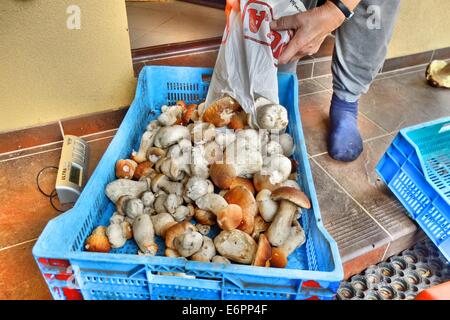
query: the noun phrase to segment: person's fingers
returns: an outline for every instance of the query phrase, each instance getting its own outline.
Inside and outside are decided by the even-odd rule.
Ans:
[[[270,24],[270,28],[273,30],[277,31],[282,30],[296,29],[300,27],[300,23],[301,13],[297,14],[283,17],[277,20],[273,20]]]
[[[285,64],[291,61],[292,58],[297,55],[303,56],[305,55],[303,51],[305,51],[303,49],[305,45],[304,38],[302,40],[302,33],[298,30],[291,41],[288,44],[282,51],[280,56],[278,60],[280,64]]]

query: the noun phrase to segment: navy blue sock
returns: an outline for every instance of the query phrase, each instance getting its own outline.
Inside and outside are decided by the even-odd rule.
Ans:
[[[330,129],[328,145],[328,151],[330,156],[336,160],[348,162],[356,160],[363,150],[363,144],[361,136],[358,129],[357,117],[358,113],[358,101],[354,102],[347,102],[339,98],[333,93],[330,110]]]

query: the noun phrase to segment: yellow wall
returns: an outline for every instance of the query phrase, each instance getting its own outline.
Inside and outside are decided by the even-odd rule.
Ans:
[[[59,119],[129,105],[134,94],[135,81],[133,73],[127,24],[125,1],[121,0],[0,0],[0,131],[50,122]],[[69,16],[66,12],[68,5],[77,4],[81,10],[81,30],[68,30],[66,23]]]
[[[450,0],[402,0],[400,12],[388,53],[388,57],[395,57],[417,53],[446,47],[450,47]]]

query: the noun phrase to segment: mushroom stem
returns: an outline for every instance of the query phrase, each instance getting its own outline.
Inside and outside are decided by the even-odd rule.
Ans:
[[[153,256],[157,254],[158,247],[154,239],[154,230],[153,225],[151,219],[149,215],[139,215],[134,221],[132,226],[134,238],[141,252],[145,255]]]
[[[284,268],[287,264],[287,259],[290,254],[297,248],[301,246],[301,245],[305,243],[306,239],[304,231],[298,223],[290,228],[289,236],[283,244],[277,248],[272,248],[271,266],[279,268]]]
[[[269,227],[267,231],[267,236],[270,242],[274,246],[279,246],[283,244],[289,235],[288,231],[291,224],[294,216],[298,208],[296,205],[289,201],[285,200],[281,200],[278,211],[272,223]]]

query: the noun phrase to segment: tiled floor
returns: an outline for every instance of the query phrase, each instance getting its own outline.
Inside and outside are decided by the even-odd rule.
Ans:
[[[334,161],[326,154],[326,136],[331,83],[329,76],[300,81],[300,102],[303,126],[324,223],[338,243],[347,276],[360,272],[369,265],[374,264],[409,247],[423,236],[398,203],[375,174],[374,167],[400,127],[450,115],[450,91],[431,88],[424,82],[424,67],[420,67],[382,75],[374,82],[368,94],[362,98],[359,124],[365,141],[365,150],[361,157],[353,163],[345,164]],[[0,142],[0,152],[10,152],[0,155],[0,217],[0,286],[6,289],[0,291],[0,299],[49,299],[50,295],[31,256],[31,249],[47,221],[59,214],[50,206],[47,198],[38,193],[35,183],[36,174],[44,166],[57,165],[60,152],[60,142],[54,142],[46,145],[28,148],[34,141],[22,146],[11,137]],[[87,116],[82,122],[73,120],[51,125],[42,130],[43,144],[62,134],[54,128],[61,127],[64,132],[82,135],[88,140],[92,151],[89,171],[92,172],[127,110],[119,110],[105,116]],[[41,180],[45,187],[51,189],[54,183],[54,175],[50,172]],[[194,61],[187,58],[182,62],[192,65]],[[200,58],[197,63],[202,63]]]
[[[196,40],[220,36],[222,35],[225,27],[225,14],[223,10],[216,9],[193,4],[179,1],[171,1],[167,2],[149,2],[145,3],[135,2],[127,2],[127,10],[129,30],[131,45],[132,49],[159,45],[163,44]]]

